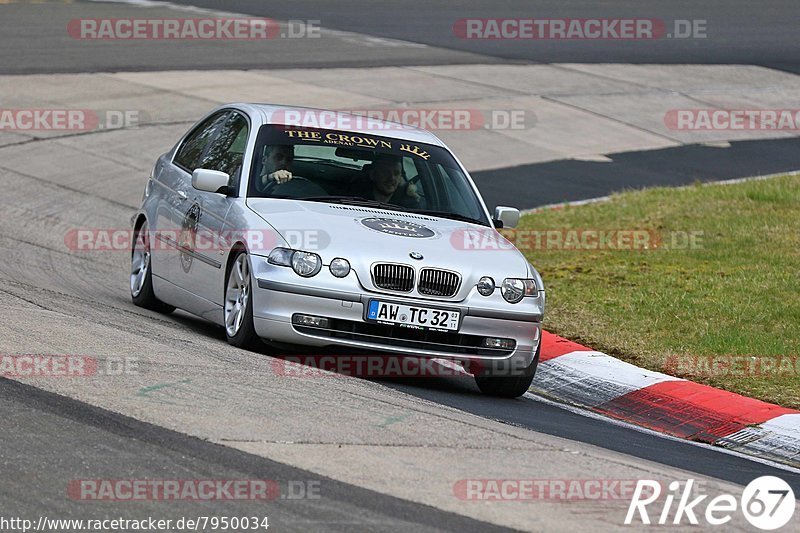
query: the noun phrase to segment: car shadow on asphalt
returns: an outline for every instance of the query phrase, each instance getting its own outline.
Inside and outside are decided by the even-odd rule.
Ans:
[[[373,372],[348,372],[346,368],[341,368],[341,374],[380,383],[388,387],[400,390],[404,388],[435,391],[445,394],[463,394],[471,396],[482,396],[473,377],[454,365],[443,365],[437,362],[431,365],[416,364],[411,366],[410,371],[413,375],[402,375],[400,366],[387,365],[387,361],[398,358],[396,355],[359,351],[352,354],[342,354],[340,350],[320,350],[270,346],[264,342],[248,350],[261,355],[307,366],[307,371],[337,371],[337,364],[319,364],[324,360],[330,362],[331,357],[338,358],[342,357],[354,359],[378,359],[380,364],[376,365]],[[170,316],[171,320],[197,334],[227,343],[224,328],[177,309]],[[407,357],[406,359],[422,361],[425,358]]]

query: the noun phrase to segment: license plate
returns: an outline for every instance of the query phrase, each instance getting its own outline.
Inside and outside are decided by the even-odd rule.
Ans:
[[[391,303],[377,300],[369,300],[366,319],[384,324],[397,325],[417,329],[445,330],[447,331],[458,330],[460,317],[459,311],[428,308]]]

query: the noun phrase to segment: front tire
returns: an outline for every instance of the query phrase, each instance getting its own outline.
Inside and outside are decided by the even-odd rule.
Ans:
[[[134,243],[132,248],[131,261],[130,288],[132,302],[137,306],[166,314],[173,312],[176,308],[158,300],[154,293],[152,279],[150,236],[146,220],[134,233]]]
[[[497,376],[475,376],[476,383],[481,392],[487,395],[504,398],[516,398],[525,394],[528,390],[534,378],[538,364],[541,346],[541,339],[538,347],[532,362],[523,372],[521,375]]]
[[[252,293],[252,280],[250,272],[250,265],[247,252],[239,251],[231,264],[229,271],[225,288],[224,315],[226,337],[229,344],[241,348],[251,348],[257,346],[260,338],[256,334],[253,322]]]

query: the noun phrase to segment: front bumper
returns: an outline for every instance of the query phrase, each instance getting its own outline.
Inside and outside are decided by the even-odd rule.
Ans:
[[[541,338],[541,314],[534,305],[521,305],[515,310],[470,306],[471,298],[461,303],[405,297],[398,295],[364,291],[353,272],[344,279],[334,278],[325,268],[314,278],[307,280],[299,277],[289,268],[270,265],[258,256],[253,256],[253,270],[255,285],[253,292],[253,310],[255,331],[261,337],[272,342],[324,349],[334,348],[339,354],[360,353],[391,353],[410,356],[443,358],[461,361],[481,361],[488,364],[487,369],[499,371],[503,368],[523,370],[531,364]],[[364,320],[365,310],[370,298],[406,304],[459,310],[462,318],[458,333],[422,332],[394,326],[378,325]],[[292,315],[299,313],[328,318],[331,326],[324,329],[292,324]],[[485,337],[514,339],[516,346],[505,350],[482,347],[479,341]]]

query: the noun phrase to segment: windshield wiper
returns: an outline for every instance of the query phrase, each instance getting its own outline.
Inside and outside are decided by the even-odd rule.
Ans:
[[[338,203],[341,204],[373,207],[394,210],[405,210],[405,207],[395,204],[382,202],[361,197],[351,196],[310,196],[295,198],[297,200]]]
[[[488,226],[484,221],[456,213],[445,211],[418,209],[411,209],[410,212],[427,215],[467,222],[485,226]]]

